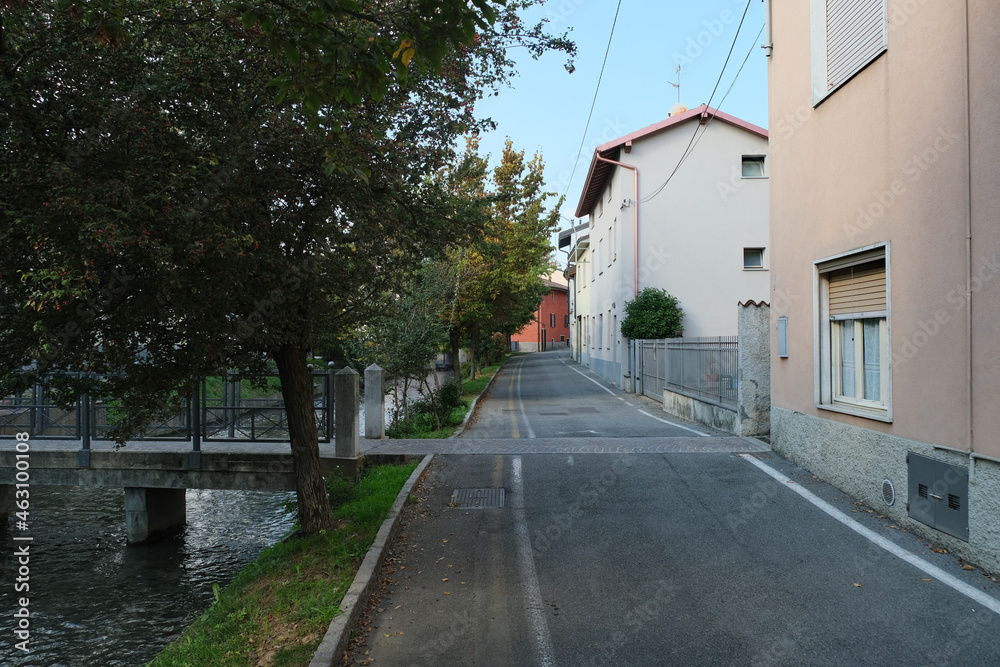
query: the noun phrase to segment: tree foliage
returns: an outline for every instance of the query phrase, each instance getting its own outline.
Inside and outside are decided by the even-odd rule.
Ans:
[[[377,300],[427,257],[438,256],[446,244],[475,235],[478,219],[431,176],[451,161],[454,138],[483,126],[471,110],[484,85],[497,85],[513,74],[501,44],[522,38],[493,20],[508,11],[501,2],[335,2],[179,3],[166,0],[10,1],[0,17],[0,299],[0,393],[14,392],[43,379],[56,399],[66,405],[82,392],[121,403],[125,414],[112,433],[121,443],[176,408],[178,397],[192,394],[197,376],[233,369],[246,378],[259,378],[270,362],[278,366],[287,408],[303,530],[317,531],[332,521],[319,472],[317,437],[305,355],[317,331],[351,327],[372,316]],[[537,32],[538,49],[559,44]]]
[[[452,244],[447,253],[454,277],[454,293],[445,315],[449,324],[456,381],[461,382],[458,348],[460,341],[467,340],[473,355],[472,376],[474,376],[480,344],[494,332],[509,336],[520,329],[531,320],[546,290],[543,280],[551,250],[550,235],[557,228],[559,203],[546,212],[545,203],[553,194],[542,191],[544,164],[539,154],[526,161],[524,151],[517,151],[508,138],[499,162],[487,176],[487,162],[482,159],[478,181],[466,182],[467,196],[480,198],[487,218],[484,230],[467,244]],[[474,141],[469,144],[468,151],[477,152],[478,146]]]
[[[683,311],[679,305],[678,300],[662,289],[647,287],[642,290],[634,300],[627,301],[624,307],[625,316],[621,324],[622,335],[631,339],[658,339],[680,337],[682,332]]]

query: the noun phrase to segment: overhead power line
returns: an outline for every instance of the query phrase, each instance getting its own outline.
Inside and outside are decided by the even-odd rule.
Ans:
[[[562,196],[565,197],[571,184],[579,162],[586,139],[599,91],[616,26],[621,4],[621,0],[619,0],[610,33],[600,72],[592,102],[585,127],[574,163],[570,178],[567,182]]]
[[[658,186],[653,192],[640,200],[641,203],[646,203],[659,195],[675,175],[691,153],[699,138],[699,129],[707,129],[708,123],[703,127],[698,123],[689,141],[676,165],[665,181]],[[744,22],[751,4],[753,0],[748,0],[730,48],[721,71],[706,106],[710,107],[715,94],[718,89],[738,40]],[[736,75],[738,77],[750,55],[756,42],[756,37],[751,49]],[[732,89],[732,84],[726,94]],[[703,137],[704,131],[700,133]],[[733,85],[736,79],[734,77]]]

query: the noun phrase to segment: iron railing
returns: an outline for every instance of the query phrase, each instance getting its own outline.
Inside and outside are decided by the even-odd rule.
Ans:
[[[636,390],[658,400],[662,400],[664,388],[696,398],[708,399],[722,404],[736,406],[738,394],[738,337],[729,337],[679,338],[660,340],[635,340],[633,349],[635,369]]]
[[[264,389],[256,389],[232,376],[202,378],[197,397],[182,399],[180,411],[164,421],[148,425],[136,440],[169,440],[194,441],[196,452],[200,441],[227,441],[287,442],[289,438],[287,416],[276,373],[268,374]],[[69,410],[63,410],[48,400],[43,386],[38,385],[23,394],[0,398],[0,438],[10,438],[23,431],[36,438],[81,440],[87,450],[90,440],[110,440],[109,432],[121,417],[121,407],[81,396]],[[334,424],[333,370],[312,372],[313,392],[318,438],[323,442],[330,442]]]

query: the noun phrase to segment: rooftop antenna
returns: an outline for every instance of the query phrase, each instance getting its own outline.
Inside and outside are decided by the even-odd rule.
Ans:
[[[676,71],[677,79],[677,83],[675,83],[668,81],[669,84],[674,87],[677,91],[678,98],[677,99],[678,104],[680,104],[680,79],[681,65],[678,65]]]

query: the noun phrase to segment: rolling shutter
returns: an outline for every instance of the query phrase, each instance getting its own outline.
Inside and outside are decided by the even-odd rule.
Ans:
[[[829,274],[829,314],[832,316],[879,312],[886,311],[886,280],[885,261],[882,259],[834,271]]]
[[[842,84],[886,49],[886,21],[885,0],[826,0],[827,58],[827,90],[832,90]]]

